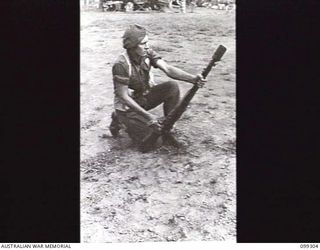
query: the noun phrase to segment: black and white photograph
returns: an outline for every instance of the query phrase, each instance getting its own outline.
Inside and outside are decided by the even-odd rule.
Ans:
[[[216,0],[132,0],[116,1],[80,0],[80,64],[81,170],[81,243],[90,243],[194,241],[236,241],[236,70],[235,1]]]
[[[319,146],[317,136],[319,129],[319,59],[319,14],[320,4],[318,0],[298,1],[154,0],[11,0],[1,2],[3,22],[1,56],[4,62],[1,74],[2,83],[0,140],[1,144],[0,175],[1,196],[0,201],[0,247],[8,249],[34,248],[115,249],[185,248],[196,249],[242,249],[285,248],[318,249],[319,241]]]

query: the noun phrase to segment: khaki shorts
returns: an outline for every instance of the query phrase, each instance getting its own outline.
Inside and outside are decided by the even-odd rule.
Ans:
[[[132,140],[139,143],[140,142],[147,136],[151,133],[152,133],[152,129],[146,124],[148,124],[148,120],[142,116],[131,110],[125,111],[116,110],[116,114],[119,121],[121,123],[126,127],[126,131]]]

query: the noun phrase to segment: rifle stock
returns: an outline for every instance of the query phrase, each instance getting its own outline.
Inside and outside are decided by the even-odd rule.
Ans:
[[[185,111],[190,102],[199,88],[196,83],[185,95],[174,109],[167,115],[162,123],[162,134],[167,133],[171,130],[174,124],[181,116]],[[210,61],[207,66],[203,70],[201,74],[205,79],[209,73],[216,62],[221,60],[222,57],[226,51],[226,49],[223,45],[219,45],[219,46],[214,53]],[[143,140],[140,146],[140,150],[143,152],[146,152],[152,149],[157,140],[161,135],[161,134],[154,132],[150,133],[152,134],[146,136]]]

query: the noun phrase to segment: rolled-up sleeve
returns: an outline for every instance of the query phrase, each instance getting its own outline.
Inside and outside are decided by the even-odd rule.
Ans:
[[[129,84],[129,76],[127,71],[122,63],[115,63],[112,69],[113,79],[115,86],[118,84],[130,85]]]

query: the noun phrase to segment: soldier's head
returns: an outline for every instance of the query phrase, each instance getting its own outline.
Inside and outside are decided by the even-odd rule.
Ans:
[[[147,32],[145,28],[139,25],[135,24],[136,25],[130,25],[126,30],[124,33],[123,38],[123,47],[128,50],[140,56],[144,56],[149,48]]]

